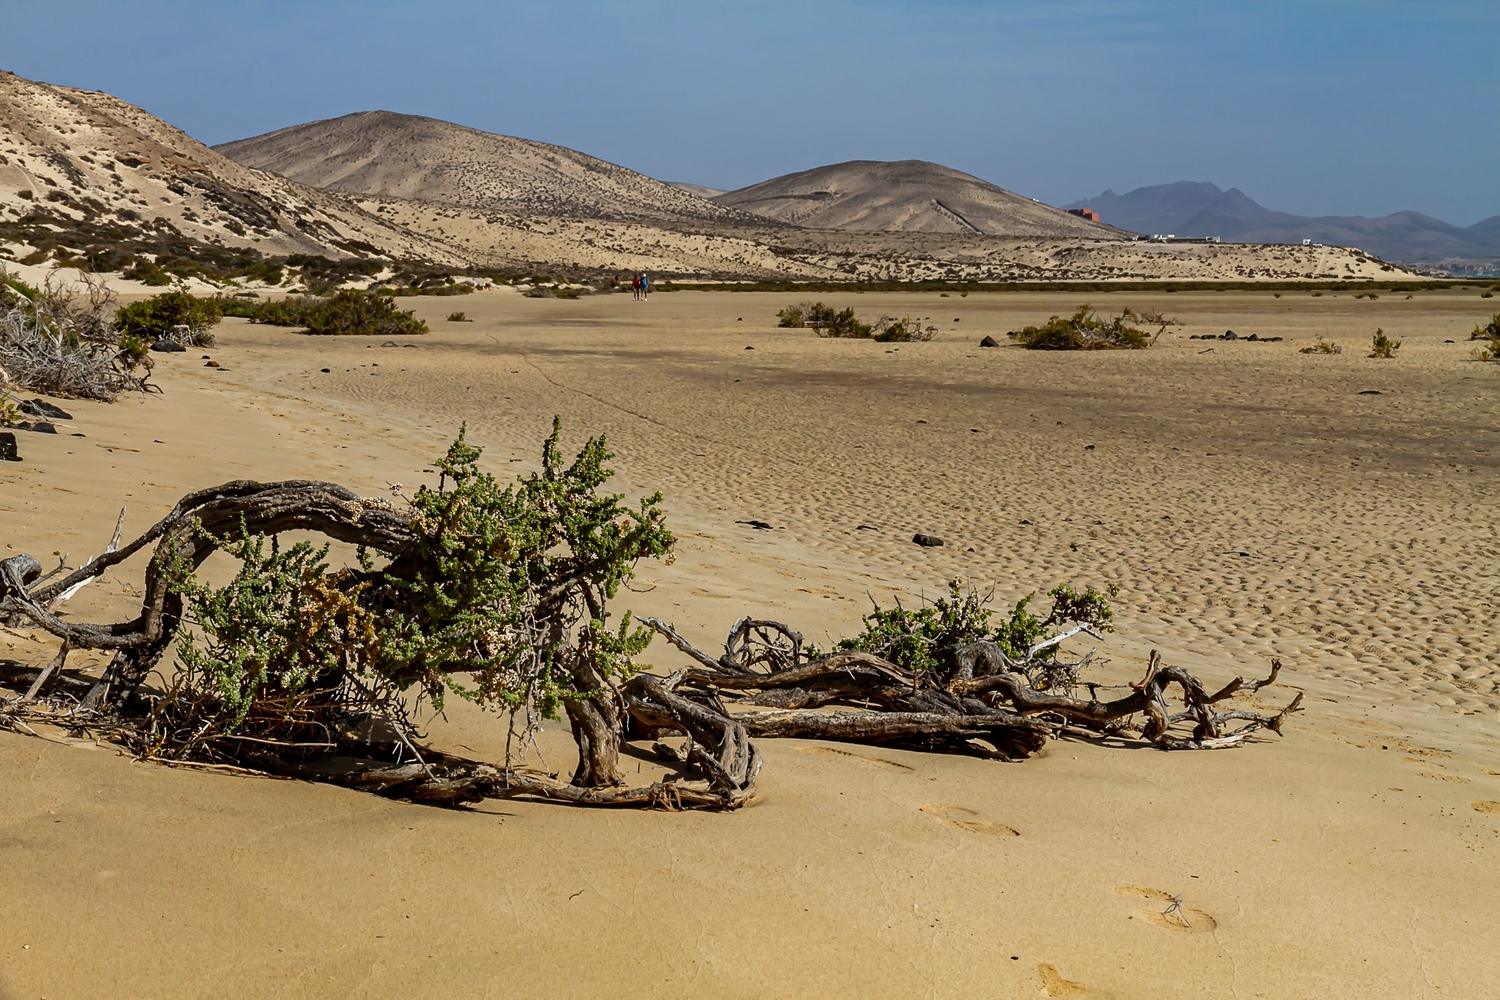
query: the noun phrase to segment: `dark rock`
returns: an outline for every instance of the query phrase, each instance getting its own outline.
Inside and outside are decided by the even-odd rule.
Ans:
[[[15,462],[21,461],[17,451],[17,439],[13,432],[5,431],[0,433],[0,460]]]
[[[1248,341],[1254,342],[1260,339],[1257,334],[1253,333],[1244,338]]]
[[[319,370],[323,373],[330,373],[332,369],[328,368],[323,368]]]
[[[383,348],[394,348],[399,347],[397,343],[393,341],[387,341],[379,345]]]
[[[222,367],[217,361],[210,360],[205,363],[204,367],[219,368]]]
[[[1360,390],[1355,394],[1362,395],[1380,395],[1384,393],[1379,390]]]
[[[156,341],[151,345],[150,350],[155,352],[164,353],[174,353],[185,352],[186,348],[181,344],[173,340],[163,338]]]
[[[1234,341],[1239,339],[1238,335],[1232,330],[1227,330],[1220,339],[1228,341]]]
[[[1096,449],[1096,446],[1093,444],[1089,444],[1085,446],[1085,450],[1091,451]]]
[[[72,415],[58,407],[38,398],[21,402],[18,408],[20,412],[28,415],[53,419],[72,420]]]
[[[23,429],[35,432],[53,434],[58,434],[56,427],[53,423],[45,421],[37,421],[19,425]]]
[[[941,538],[919,532],[914,535],[912,541],[919,546],[928,547],[942,547],[945,543]]]
[[[756,530],[771,530],[773,526],[766,522],[752,519],[750,520],[739,520],[734,523],[740,524],[744,524],[749,526]]]
[[[991,335],[987,335],[980,341],[979,346],[987,348],[992,348],[1000,346],[999,342]]]
[[[755,350],[755,348],[756,347],[747,345],[744,349],[744,350],[751,351]]]
[[[866,524],[861,524],[857,526],[857,530],[869,530],[873,531],[875,530],[880,530],[874,526]]]

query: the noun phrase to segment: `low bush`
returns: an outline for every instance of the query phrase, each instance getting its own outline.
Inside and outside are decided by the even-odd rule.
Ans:
[[[1335,342],[1320,338],[1317,344],[1300,349],[1300,353],[1309,354],[1315,354],[1336,355],[1342,353],[1342,348]]]
[[[1375,358],[1384,358],[1389,359],[1394,357],[1395,353],[1401,346],[1401,341],[1392,339],[1384,333],[1383,329],[1378,328],[1372,339],[1372,350],[1368,357]]]
[[[821,302],[804,302],[778,311],[778,326],[786,328],[811,328],[817,336],[837,338],[870,338],[872,331],[871,325],[858,321],[851,306],[840,311]]]
[[[391,295],[346,289],[339,291],[308,311],[303,324],[310,334],[323,335],[409,336],[428,332],[427,324],[415,317],[414,312],[398,310]]]
[[[195,296],[180,287],[122,307],[115,313],[115,325],[122,338],[130,337],[150,343],[163,338],[198,347],[210,346],[214,343],[213,328],[223,316],[222,299]]]
[[[1496,313],[1486,325],[1476,325],[1470,336],[1471,340],[1489,339],[1493,340],[1500,339],[1500,313]]]
[[[454,311],[449,314],[447,318],[447,322],[471,322],[471,320],[467,317],[465,312],[461,311]]]
[[[1022,346],[1032,350],[1082,350],[1145,349],[1153,344],[1155,339],[1130,323],[1143,321],[1159,325],[1156,337],[1167,327],[1178,322],[1152,312],[1137,313],[1127,307],[1118,317],[1103,319],[1085,303],[1069,318],[1053,315],[1044,325],[1027,327],[1007,334]]]
[[[898,319],[882,315],[873,326],[871,336],[873,340],[880,342],[920,342],[932,340],[937,331],[935,326],[922,327],[920,321],[913,321],[909,316]]]

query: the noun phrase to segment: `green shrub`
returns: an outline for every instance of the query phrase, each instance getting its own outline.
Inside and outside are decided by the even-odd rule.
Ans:
[[[1042,326],[1030,326],[1008,334],[1026,348],[1033,350],[1070,350],[1143,349],[1149,347],[1152,341],[1145,332],[1128,324],[1144,318],[1151,322],[1160,322],[1163,328],[1173,323],[1154,314],[1138,314],[1127,308],[1119,316],[1108,320],[1102,319],[1087,305],[1083,305],[1070,317],[1051,316]]]
[[[302,542],[285,549],[247,532],[222,547],[241,564],[234,578],[221,589],[202,585],[182,560],[161,567],[188,610],[177,642],[183,674],[166,702],[194,706],[196,729],[218,732],[283,730],[315,709],[320,691],[325,706],[380,699],[390,705],[408,691],[441,707],[448,693],[500,711],[524,707],[552,719],[565,704],[598,696],[600,689],[635,672],[634,659],[650,641],[650,631],[634,628],[628,612],[611,628],[607,606],[641,558],[665,558],[674,544],[656,493],[633,507],[602,489],[612,475],[604,438],[589,439],[570,465],[562,460],[557,419],[542,450],[542,472],[504,484],[477,467],[481,452],[466,443],[463,431],[436,465],[439,488],[422,487],[409,501],[417,536],[416,550],[401,556],[400,570],[377,565],[380,554],[360,550],[358,568],[328,569],[328,547]]]
[[[981,640],[993,641],[1011,660],[1023,660],[1030,649],[1059,633],[1056,626],[1083,625],[1111,632],[1113,614],[1103,593],[1092,588],[1081,592],[1062,584],[1049,592],[1054,606],[1044,619],[1028,610],[1035,593],[1023,598],[1000,623],[991,624],[995,613],[987,607],[987,601],[971,589],[966,592],[960,580],[950,581],[948,596],[912,611],[898,601],[891,608],[876,607],[863,618],[864,629],[859,635],[841,640],[838,648],[872,653],[919,673],[936,668],[949,650]],[[1055,661],[1058,645],[1053,645],[1036,653],[1037,661]]]
[[[454,311],[449,314],[447,318],[447,322],[471,322],[463,311]]]
[[[305,327],[312,312],[320,306],[323,300],[313,296],[293,295],[280,299],[271,299],[253,306],[250,318],[254,323],[290,327]]]
[[[1372,339],[1372,350],[1368,357],[1375,358],[1393,358],[1395,353],[1401,346],[1401,341],[1392,339],[1385,334],[1383,329],[1378,328]]]
[[[1486,325],[1476,325],[1470,336],[1470,340],[1489,339],[1500,339],[1500,313],[1496,313]]]
[[[1336,355],[1342,353],[1342,347],[1335,342],[1320,338],[1317,344],[1300,349],[1300,353],[1309,354],[1315,354]]]
[[[211,329],[223,316],[221,299],[196,296],[179,287],[120,308],[115,316],[115,326],[122,336],[145,339],[148,343],[161,338],[168,338],[193,346],[211,346],[214,341]]]
[[[821,302],[804,302],[778,311],[778,326],[786,328],[812,328],[818,337],[844,338],[870,338],[872,326],[858,321],[852,307],[840,311]]]
[[[304,324],[309,334],[322,335],[405,336],[427,333],[428,328],[424,321],[416,319],[412,311],[398,310],[392,297],[385,294],[346,289],[339,291],[309,311]]]
[[[871,337],[878,342],[922,342],[931,340],[937,331],[935,326],[922,327],[919,321],[914,321],[907,317],[899,319],[882,315],[873,326]]]

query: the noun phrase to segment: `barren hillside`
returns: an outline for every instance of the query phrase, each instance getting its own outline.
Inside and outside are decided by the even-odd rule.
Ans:
[[[1019,195],[962,172],[931,162],[909,160],[892,162],[852,161],[789,174],[717,196],[714,201],[789,224],[818,229],[981,234],[985,235],[1116,238],[1120,232]]]
[[[344,196],[308,187],[234,162],[146,112],[105,93],[37,83],[0,70],[0,254],[31,263],[85,259],[100,271],[118,270],[140,259],[172,254],[249,256],[303,253],[335,257],[376,255],[456,264],[460,259],[442,241],[410,231],[363,211]]]
[[[713,203],[688,191],[565,147],[489,133],[426,117],[372,110],[304,124],[217,146],[216,150],[246,165],[275,172],[303,183],[344,192],[442,202],[469,208],[525,215],[719,224],[747,221],[743,212]]]

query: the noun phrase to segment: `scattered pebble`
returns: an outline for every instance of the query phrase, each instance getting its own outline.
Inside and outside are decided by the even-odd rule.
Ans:
[[[940,547],[945,545],[944,541],[939,537],[918,532],[913,536],[912,541],[919,546],[928,547]]]

